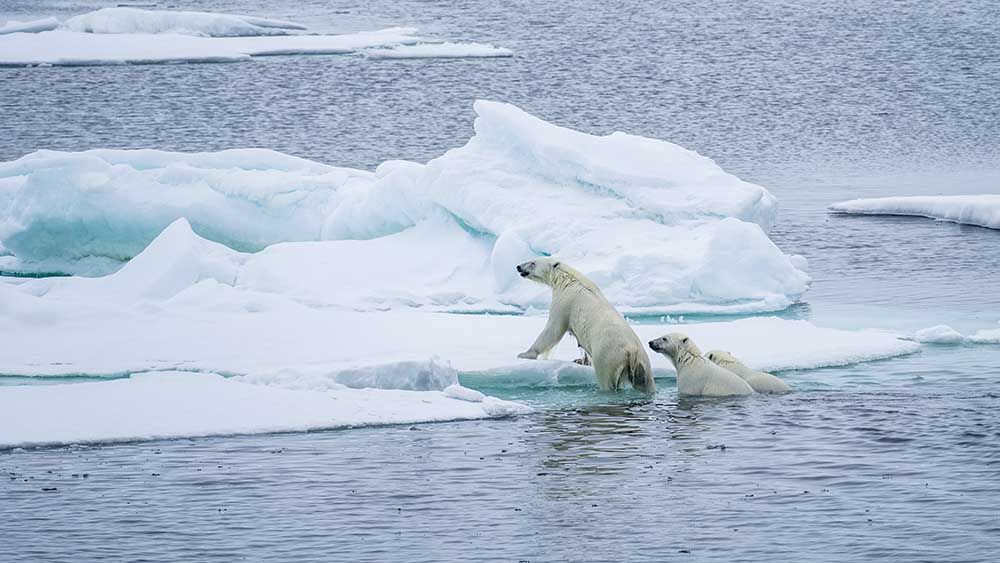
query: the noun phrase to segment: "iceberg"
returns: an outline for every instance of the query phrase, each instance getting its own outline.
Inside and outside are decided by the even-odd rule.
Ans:
[[[996,229],[1000,229],[1000,194],[980,195],[890,197],[852,200],[834,204],[829,207],[832,212],[848,214],[919,216],[945,221]]]
[[[160,34],[164,33],[210,37],[228,37],[282,35],[307,29],[305,26],[291,22],[248,16],[206,12],[184,11],[149,10],[126,7],[102,8],[101,9],[67,19],[60,27],[67,31],[100,34]]]
[[[56,29],[59,25],[59,21],[54,18],[51,17],[25,22],[10,20],[4,25],[0,27],[0,35],[19,33],[37,33]]]
[[[440,43],[422,43],[410,45],[402,45],[390,48],[378,49],[369,49],[363,52],[366,57],[376,59],[410,59],[433,58],[487,58],[512,57],[514,53],[510,49],[477,43],[461,43],[444,42]]]
[[[420,42],[413,28],[391,28],[382,30],[336,35],[269,35],[226,37],[205,37],[167,33],[159,34],[137,33],[87,33],[60,29],[38,33],[14,33],[0,36],[0,66],[66,65],[75,66],[121,64],[146,64],[188,62],[240,62],[258,56],[304,54],[345,54],[373,48]]]
[[[518,262],[542,255],[558,255],[594,279],[613,303],[628,313],[753,312],[785,309],[807,290],[810,280],[801,261],[780,251],[766,235],[776,215],[776,199],[765,189],[728,174],[707,158],[667,142],[619,133],[599,137],[551,125],[509,104],[481,101],[475,103],[475,135],[467,144],[425,164],[389,160],[372,172],[334,167],[260,149],[189,154],[154,151],[95,150],[76,153],[41,151],[0,166],[0,242],[10,256],[0,258],[4,270],[39,271],[52,264],[67,264],[66,273],[92,272],[106,261],[121,263],[140,253],[166,226],[184,217],[190,233],[249,256],[228,258],[236,272],[206,275],[218,283],[244,290],[288,296],[304,305],[362,311],[408,308],[454,312],[516,312],[547,307],[548,290],[519,280],[513,269]],[[77,279],[46,284],[74,286],[88,282]],[[158,255],[163,244],[146,249]]]
[[[504,417],[531,412],[525,405],[483,396],[459,396],[453,391],[408,391],[343,388],[332,390],[287,389],[249,383],[208,373],[161,372],[134,375],[128,378],[101,382],[9,387],[0,388],[0,448],[112,442],[189,437],[298,431],[351,427]]]

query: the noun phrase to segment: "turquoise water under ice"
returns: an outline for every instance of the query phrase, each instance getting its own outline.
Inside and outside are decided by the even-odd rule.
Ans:
[[[375,61],[353,56],[273,57],[247,63],[0,70],[0,160],[13,159],[40,148],[75,150],[102,147],[202,150],[262,146],[338,165],[371,168],[390,157],[425,161],[471,137],[472,99],[508,100],[547,120],[594,133],[620,130],[673,141],[712,157],[726,170],[770,188],[782,206],[772,238],[784,251],[807,256],[815,283],[802,302],[785,314],[826,326],[887,328],[907,332],[944,322],[964,333],[997,326],[1000,314],[1000,231],[909,218],[829,216],[826,204],[860,196],[1000,192],[1000,8],[992,2],[795,3],[688,2],[599,3],[377,2],[170,2],[178,7],[247,13],[295,20],[337,32],[409,24],[454,40],[483,41],[511,48],[518,56],[506,60]],[[599,394],[591,384],[534,387],[523,373],[499,381],[463,373],[462,382],[487,393],[532,403],[538,412],[518,419],[246,437],[233,437],[0,453],[0,561],[100,560],[585,561],[663,560],[788,561],[993,561],[1000,547],[1000,346],[927,346],[912,356],[846,367],[785,373],[796,393],[737,401],[679,401],[668,379],[655,400]],[[0,19],[84,12],[101,3],[0,1]]]

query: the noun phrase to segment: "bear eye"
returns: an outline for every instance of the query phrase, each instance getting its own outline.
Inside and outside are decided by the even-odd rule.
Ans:
[[[561,262],[555,262],[553,265],[554,268],[558,268],[561,264]]]
[[[690,338],[686,337],[682,339],[683,344],[684,343],[687,343],[689,339]]]

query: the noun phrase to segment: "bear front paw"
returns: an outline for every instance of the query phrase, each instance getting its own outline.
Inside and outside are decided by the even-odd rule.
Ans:
[[[528,351],[518,354],[518,358],[534,360],[538,357],[537,353],[529,349]]]

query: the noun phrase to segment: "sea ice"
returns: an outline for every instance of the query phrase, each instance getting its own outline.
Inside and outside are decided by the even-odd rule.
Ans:
[[[914,334],[914,340],[923,343],[948,344],[957,344],[961,343],[966,339],[963,335],[949,326],[945,325],[938,325],[919,330]]]
[[[549,124],[507,104],[476,102],[475,136],[465,145],[425,164],[386,161],[373,173],[324,165],[265,150],[239,150],[197,154],[102,150],[71,153],[40,151],[0,166],[0,241],[13,256],[0,258],[0,268],[28,271],[89,258],[87,270],[107,259],[126,260],[141,251],[170,222],[185,216],[197,234],[240,251],[261,252],[240,259],[235,281],[224,276],[215,281],[251,290],[289,295],[308,305],[370,310],[412,307],[452,312],[516,311],[546,307],[549,291],[515,277],[515,264],[538,255],[558,255],[593,278],[616,306],[629,313],[768,311],[785,308],[807,290],[809,279],[802,261],[782,253],[764,233],[774,220],[776,203],[765,189],[727,174],[709,159],[667,142],[615,133],[601,138]]]
[[[363,52],[366,57],[378,59],[406,59],[429,58],[485,58],[512,57],[514,53],[510,49],[477,43],[461,43],[443,42],[441,43],[422,43],[410,45],[404,45],[383,49],[370,49]]]
[[[378,425],[471,419],[517,415],[531,411],[527,406],[484,396],[478,400],[471,400],[452,391],[409,391],[370,389],[302,390],[252,384],[210,373],[163,372],[134,375],[130,378],[98,382],[0,388],[0,448],[256,433],[297,431]]]
[[[982,329],[967,338],[971,342],[981,344],[1000,344],[1000,329]]]
[[[994,195],[919,196],[874,198],[852,200],[830,205],[830,211],[848,214],[888,215],[920,216],[939,220],[973,225],[996,229],[1000,229],[1000,194]]]
[[[392,46],[420,42],[413,28],[392,28],[383,30],[334,35],[297,35],[218,37],[202,37],[176,34],[104,33],[86,33],[59,29],[40,33],[19,33],[0,35],[0,66],[143,64],[178,62],[234,62],[246,60],[253,56],[304,54],[344,54],[371,48]]]
[[[306,30],[305,26],[290,22],[249,16],[204,12],[164,10],[149,10],[126,7],[102,8],[101,9],[67,19],[61,26],[63,30],[99,34],[161,34],[165,33],[211,37],[224,37],[286,35],[295,31]]]
[[[0,35],[16,33],[37,33],[56,29],[59,25],[59,21],[55,18],[51,17],[25,22],[10,20],[4,25],[0,27]]]

